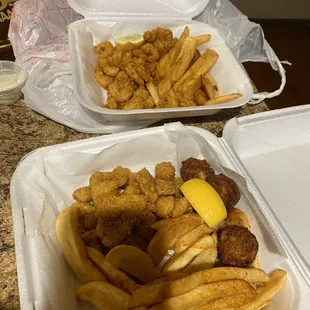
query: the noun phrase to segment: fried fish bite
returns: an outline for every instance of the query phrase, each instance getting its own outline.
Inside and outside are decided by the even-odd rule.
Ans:
[[[175,195],[176,190],[175,187],[174,181],[169,180],[165,180],[156,178],[155,180],[156,184],[156,189],[159,196],[166,196]]]
[[[175,190],[175,194],[176,198],[180,198],[184,196],[183,195],[180,189],[180,188],[184,182],[182,178],[178,177],[174,179]]]
[[[77,210],[78,220],[78,227],[81,232],[83,232],[95,229],[95,228],[97,224],[96,209],[93,205],[86,203],[76,202],[78,203],[73,203],[70,208],[74,208]]]
[[[176,199],[174,204],[174,208],[171,214],[172,217],[177,217],[189,212],[193,209],[192,208],[190,204],[186,198],[185,197],[181,197],[183,198]]]
[[[175,197],[173,196],[161,196],[163,197],[159,197],[156,202],[156,215],[159,217],[165,218],[169,218],[171,215],[174,209]]]
[[[134,226],[139,224],[144,219],[147,206],[147,201],[145,197],[141,195],[127,194],[122,193],[122,194],[114,196],[103,196],[100,202],[97,206],[97,210],[96,214],[98,218],[98,223],[96,229],[97,234],[101,239],[104,245],[111,248],[119,244],[131,231]]]
[[[154,178],[149,172],[146,168],[144,168],[135,174],[135,178],[138,183],[142,193],[146,196],[148,201],[154,204],[158,197],[158,195],[156,189],[155,179]]]
[[[97,171],[92,174],[90,178],[89,183],[91,185],[104,181],[117,179],[120,185],[118,186],[124,186],[128,182],[131,172],[128,168],[124,168],[124,167],[119,166],[115,168],[110,172],[103,172]]]
[[[235,225],[228,228],[224,229],[221,233],[219,241],[219,256],[223,264],[228,266],[241,267],[247,267],[251,265],[254,261],[257,255],[258,250],[259,246],[256,238],[254,234],[250,232],[247,228]]]
[[[73,192],[72,197],[77,201],[78,201],[86,203],[90,202],[92,199],[90,191],[90,187],[88,186],[83,187],[79,188]]]
[[[207,181],[214,177],[215,175],[213,168],[212,169],[207,161],[208,160],[202,160],[194,158],[191,157],[182,162],[182,166],[180,171],[181,173],[182,179],[185,181],[195,178],[199,178],[204,180]]]
[[[168,180],[173,181],[175,176],[175,168],[172,164],[171,162],[163,162],[158,164],[157,164],[155,168],[155,177],[164,180]]]
[[[219,174],[209,180],[209,182],[215,189],[219,194],[221,197],[228,212],[232,210],[238,202],[240,199],[240,193],[238,185],[230,178],[225,175],[221,174]]]
[[[117,195],[119,191],[118,189],[120,186],[120,182],[117,180],[106,180],[95,184],[90,187],[91,196],[95,206],[101,203],[102,198],[105,196],[113,195]]]

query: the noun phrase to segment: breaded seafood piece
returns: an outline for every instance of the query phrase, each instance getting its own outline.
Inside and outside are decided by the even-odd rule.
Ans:
[[[97,206],[97,210],[96,214],[98,218],[98,223],[96,228],[97,234],[101,239],[104,245],[111,248],[119,244],[131,231],[134,226],[139,224],[145,217],[147,205],[147,201],[145,197],[141,195],[127,194],[122,193],[122,194],[115,196],[103,196],[99,204]]]
[[[117,190],[120,186],[120,182],[117,180],[106,180],[95,184],[90,187],[91,196],[95,206],[102,203],[101,202],[102,198],[106,196],[113,195],[117,195],[119,191]]]
[[[156,191],[156,186],[154,177],[152,176],[146,168],[144,168],[135,174],[135,178],[138,183],[142,193],[146,196],[148,201],[152,203],[155,203],[158,197],[158,195]]]
[[[235,225],[228,228],[224,229],[221,233],[219,240],[219,256],[223,264],[227,266],[242,267],[247,267],[251,265],[254,261],[257,255],[258,250],[259,246],[256,238],[254,234],[250,232],[247,228]]]
[[[215,175],[213,168],[212,169],[207,161],[208,160],[202,160],[194,158],[191,157],[182,162],[182,166],[180,170],[182,179],[185,181],[195,178],[203,179],[203,180],[207,181],[214,177]]]
[[[180,198],[184,196],[183,195],[180,189],[180,188],[184,182],[182,178],[178,177],[174,179],[175,190],[175,194],[176,198]]]
[[[217,175],[213,178],[209,180],[209,182],[215,189],[219,194],[221,197],[228,212],[232,210],[233,209],[240,199],[240,193],[238,185],[230,178],[225,175],[221,174],[220,174],[218,175]]]
[[[155,168],[155,177],[160,179],[169,181],[173,181],[175,176],[175,168],[172,164],[171,162],[163,162],[158,164],[157,164]]]
[[[165,180],[157,178],[155,179],[156,185],[156,189],[159,196],[166,196],[175,195],[176,191],[175,185],[173,180]]]
[[[171,215],[174,209],[175,197],[173,196],[161,196],[163,197],[159,197],[156,202],[156,215],[159,217],[166,218],[171,217]]]
[[[90,185],[101,182],[107,180],[112,180],[117,179],[121,187],[122,186],[123,186],[128,182],[131,171],[127,168],[119,166],[115,168],[110,172],[103,172],[97,171],[92,174],[89,181]]]
[[[190,204],[186,198],[184,197],[176,199],[174,204],[174,208],[171,214],[172,217],[177,217],[189,212],[193,209],[192,208]]]

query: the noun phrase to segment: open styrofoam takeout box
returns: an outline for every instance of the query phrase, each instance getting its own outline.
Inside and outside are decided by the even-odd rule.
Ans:
[[[107,120],[118,122],[122,121],[155,120],[168,118],[187,117],[207,115],[211,115],[223,109],[238,107],[245,104],[252,98],[253,90],[247,74],[244,69],[217,30],[209,25],[191,20],[195,16],[199,15],[208,3],[208,0],[188,0],[178,1],[174,0],[156,1],[152,0],[144,1],[132,0],[128,1],[68,0],[71,7],[86,18],[70,24],[68,33],[70,58],[72,69],[73,85],[74,93],[79,103],[88,109],[101,114]],[[200,46],[198,51],[202,52],[208,48],[213,49],[219,54],[219,58],[211,71],[219,86],[220,95],[225,95],[233,93],[240,93],[244,96],[234,101],[217,105],[208,106],[150,109],[128,110],[116,110],[100,107],[106,100],[106,92],[96,81],[94,77],[94,68],[97,63],[97,56],[94,52],[93,46],[105,40],[115,43],[114,37],[138,33],[142,34],[146,31],[159,27],[170,28],[177,38],[181,35],[185,25],[189,25],[191,36],[209,33],[213,36],[208,43]]]
[[[61,248],[56,239],[54,226],[57,214],[72,202],[71,192],[75,189],[86,184],[91,172],[98,170],[109,170],[118,165],[126,166],[135,171],[145,167],[152,173],[156,164],[162,161],[172,161],[179,170],[181,160],[191,156],[207,157],[213,167],[219,163],[237,172],[245,178],[249,191],[241,189],[242,197],[237,207],[243,209],[248,215],[252,229],[260,244],[259,259],[263,269],[270,272],[276,268],[288,270],[288,277],[285,286],[268,309],[283,309],[305,310],[310,309],[310,251],[308,246],[310,231],[310,214],[307,209],[310,198],[309,185],[310,173],[310,105],[262,113],[230,120],[225,126],[222,138],[218,138],[208,131],[194,127],[186,127],[177,122],[160,127],[104,136],[42,148],[34,151],[24,158],[16,169],[11,182],[11,194],[16,253],[21,309],[41,310],[58,309],[93,309],[87,304],[77,301],[74,291],[77,281],[64,259]],[[201,144],[193,144],[192,138]],[[207,149],[210,155],[204,155]]]

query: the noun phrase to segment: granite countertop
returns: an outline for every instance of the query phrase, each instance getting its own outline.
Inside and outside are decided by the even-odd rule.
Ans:
[[[41,147],[65,142],[93,137],[99,135],[81,133],[50,120],[39,114],[32,111],[21,100],[14,103],[0,106],[0,134],[1,140],[0,165],[1,169],[0,182],[0,309],[19,309],[18,285],[17,280],[13,232],[9,189],[11,177],[18,163],[23,156],[35,149]],[[257,105],[245,105],[244,107],[224,111],[213,116],[183,119],[179,119],[183,124],[196,126],[206,129],[219,136],[221,135],[224,124],[230,119],[236,116],[243,116],[268,110],[267,105],[263,102]],[[173,120],[161,121],[151,126],[159,126],[166,122],[177,121]]]

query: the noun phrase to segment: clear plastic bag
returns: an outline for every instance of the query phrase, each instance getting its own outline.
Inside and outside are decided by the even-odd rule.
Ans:
[[[29,72],[29,78],[23,90],[25,102],[30,108],[60,123],[79,131],[91,133],[108,133],[138,129],[149,125],[155,122],[154,120],[116,124],[106,120],[100,115],[85,109],[77,102],[73,94],[72,87],[71,71],[69,59],[67,28],[69,24],[82,18],[63,0],[47,0],[43,1],[31,0],[20,0],[15,3],[9,31],[9,37],[12,43],[17,63]],[[206,8],[195,20],[206,23],[217,28],[241,62],[251,61],[258,62],[269,62],[274,70],[279,71],[282,81],[279,89],[271,93],[264,92],[255,94],[249,103],[257,103],[265,99],[279,95],[282,91],[286,82],[285,72],[280,61],[264,37],[262,29],[259,25],[249,21],[246,17],[227,0],[210,0]]]

